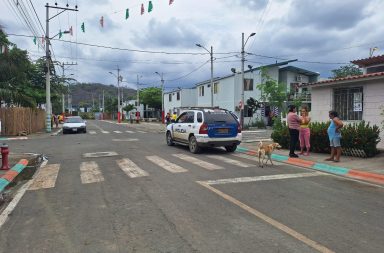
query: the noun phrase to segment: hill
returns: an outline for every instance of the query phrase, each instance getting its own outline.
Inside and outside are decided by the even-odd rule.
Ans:
[[[117,98],[117,87],[113,85],[106,85],[98,83],[78,83],[74,85],[70,85],[71,94],[72,96],[72,106],[76,107],[77,106],[83,107],[84,106],[90,107],[94,105],[96,107],[100,107],[98,106],[102,104],[103,90],[105,99],[112,97]],[[136,90],[125,88],[120,88],[123,93],[124,100],[131,99],[136,99]]]

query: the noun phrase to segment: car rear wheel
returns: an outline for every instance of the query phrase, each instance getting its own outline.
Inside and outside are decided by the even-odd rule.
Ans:
[[[85,127],[83,132],[86,133],[87,133],[87,131]]]
[[[199,147],[195,136],[191,136],[189,139],[189,148],[190,152],[194,153],[195,154],[200,152],[201,151],[201,147]]]
[[[237,149],[237,145],[236,144],[229,146],[225,146],[225,148],[227,151],[228,152],[233,152]]]
[[[173,146],[174,144],[171,133],[168,131],[166,134],[166,141],[168,146]]]

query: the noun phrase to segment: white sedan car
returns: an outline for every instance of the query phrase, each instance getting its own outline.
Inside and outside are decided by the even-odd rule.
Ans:
[[[86,121],[84,120],[79,116],[73,116],[71,117],[67,117],[63,125],[63,134],[71,133],[75,133],[80,132],[86,133]]]

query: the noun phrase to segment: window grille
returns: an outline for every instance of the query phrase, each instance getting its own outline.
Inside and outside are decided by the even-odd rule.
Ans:
[[[353,87],[351,88],[340,88],[334,89],[334,101],[333,106],[334,110],[338,113],[341,120],[351,121],[358,120],[362,120],[363,110],[363,87]]]

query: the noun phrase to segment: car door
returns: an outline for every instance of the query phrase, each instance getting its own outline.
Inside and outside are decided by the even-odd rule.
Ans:
[[[194,131],[193,130],[195,126],[194,124],[195,120],[195,112],[193,111],[188,111],[187,113],[186,111],[186,116],[182,124],[181,123],[180,139],[185,142],[188,142],[189,134]]]
[[[185,127],[184,125],[187,118],[187,112],[184,112],[178,117],[173,125],[173,136],[175,140],[179,141],[183,141],[182,136],[183,138],[182,132],[185,131]]]

